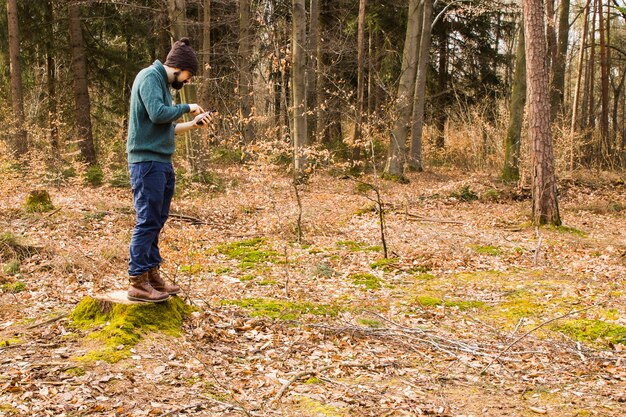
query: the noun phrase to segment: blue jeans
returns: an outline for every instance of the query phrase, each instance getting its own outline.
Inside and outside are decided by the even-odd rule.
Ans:
[[[136,214],[136,220],[130,244],[130,257],[128,273],[132,276],[140,275],[160,264],[162,260],[159,251],[158,245],[159,235],[168,217],[175,186],[175,174],[171,163],[151,161],[142,162],[129,164],[130,179],[133,195],[133,201]]]

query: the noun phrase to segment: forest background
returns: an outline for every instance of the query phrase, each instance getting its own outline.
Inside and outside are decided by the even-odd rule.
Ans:
[[[626,295],[625,169],[626,165],[626,4],[617,0],[523,0],[436,0],[283,0],[0,0],[0,117],[0,262],[0,388],[0,415],[296,415],[301,416],[488,415],[618,416],[626,398]],[[163,275],[183,285],[182,297],[168,302],[165,312],[131,306],[109,311],[91,298],[126,285],[127,247],[134,220],[125,151],[130,88],[136,73],[156,59],[164,60],[173,40],[189,36],[201,62],[201,73],[174,97],[176,102],[193,102],[218,111],[210,127],[178,137],[174,162],[178,181],[172,215],[162,235]]]

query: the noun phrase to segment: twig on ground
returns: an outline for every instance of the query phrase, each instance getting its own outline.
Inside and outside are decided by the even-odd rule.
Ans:
[[[512,346],[516,344],[529,335],[539,329],[551,323],[572,315],[582,312],[586,311],[597,306],[602,303],[597,303],[593,305],[584,309],[578,310],[574,310],[567,313],[544,322],[536,326],[513,341],[508,345],[493,359],[489,363],[480,373],[480,375],[484,375],[486,372],[496,360],[499,360],[504,353],[509,350]]]
[[[204,401],[196,404],[190,405],[184,407],[178,408],[174,410],[160,414],[158,417],[164,417],[172,415],[188,409],[197,408],[202,406],[208,402],[209,401]]]
[[[412,220],[426,222],[442,223],[464,225],[465,223],[460,221],[444,219],[441,219],[429,217],[425,217],[413,214],[406,212],[400,212]]]
[[[62,314],[54,317],[48,320],[28,326],[27,329],[32,329],[50,324],[68,316],[68,313],[64,313]]]

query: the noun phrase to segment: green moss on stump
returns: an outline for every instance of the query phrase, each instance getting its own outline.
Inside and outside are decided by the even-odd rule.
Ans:
[[[174,336],[179,336],[183,319],[191,312],[192,308],[184,303],[179,297],[172,297],[163,303],[125,305],[102,302],[90,297],[85,297],[74,310],[70,316],[72,325],[83,330],[98,329],[89,334],[90,338],[104,343],[102,347],[87,354],[81,359],[88,360],[103,360],[114,363],[130,355],[129,349],[140,341],[144,333],[159,331]]]
[[[54,206],[48,191],[44,190],[32,190],[29,194],[26,200],[25,207],[27,212],[47,212],[53,210]]]

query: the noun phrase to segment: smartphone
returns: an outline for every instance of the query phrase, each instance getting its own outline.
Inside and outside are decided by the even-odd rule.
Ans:
[[[210,110],[202,114],[205,116],[209,116],[215,112],[215,110]],[[195,123],[197,124],[195,125],[203,125],[207,122],[203,121],[205,120],[204,118]]]

